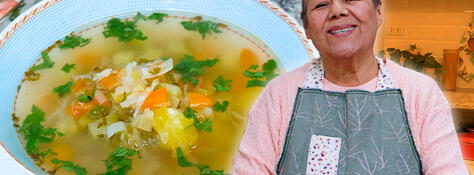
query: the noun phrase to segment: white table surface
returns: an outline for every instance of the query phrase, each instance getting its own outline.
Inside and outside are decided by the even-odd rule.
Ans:
[[[24,167],[14,160],[6,151],[3,147],[0,146],[0,175],[33,175],[33,173],[31,173]]]

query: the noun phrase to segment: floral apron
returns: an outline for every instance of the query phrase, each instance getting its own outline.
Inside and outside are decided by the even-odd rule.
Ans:
[[[376,93],[362,90],[348,90],[344,92],[334,92],[322,90],[324,73],[321,59],[315,59],[306,75],[303,88],[299,88],[296,97],[293,110],[282,153],[277,168],[277,174],[288,175],[298,174],[339,175],[359,174],[364,175],[417,175],[422,174],[421,162],[412,137],[401,90],[394,88],[390,73],[386,70],[384,62],[381,58],[376,58],[379,68],[377,87]]]

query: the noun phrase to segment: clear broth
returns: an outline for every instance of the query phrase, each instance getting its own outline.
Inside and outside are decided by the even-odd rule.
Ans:
[[[71,99],[58,97],[51,89],[63,84],[73,77],[91,72],[95,67],[103,65],[114,65],[113,60],[114,55],[120,54],[131,55],[136,58],[145,58],[149,59],[165,57],[173,57],[175,64],[186,54],[191,54],[197,59],[219,58],[220,60],[215,66],[206,69],[206,73],[203,77],[202,87],[212,87],[212,82],[217,76],[222,75],[228,79],[233,79],[231,92],[219,93],[219,98],[231,101],[227,113],[218,113],[213,120],[213,132],[199,132],[199,138],[196,147],[186,156],[190,161],[208,165],[213,169],[223,169],[226,173],[230,173],[232,166],[232,162],[245,127],[248,110],[263,88],[246,88],[246,83],[249,79],[243,76],[243,72],[252,64],[263,64],[266,60],[274,58],[268,48],[258,40],[249,38],[230,27],[220,28],[224,32],[217,34],[207,35],[204,41],[197,32],[185,30],[179,23],[186,19],[181,17],[169,16],[162,23],[158,24],[154,21],[138,21],[138,28],[149,38],[144,41],[133,40],[127,43],[120,42],[115,38],[104,38],[102,32],[104,25],[99,25],[80,32],[81,37],[93,39],[87,46],[63,50],[56,48],[52,49],[49,54],[55,65],[52,69],[40,70],[41,78],[36,81],[23,81],[17,95],[14,114],[20,118],[19,125],[31,111],[32,105],[36,105],[46,113],[46,121],[42,124],[46,127],[58,128],[65,136],[57,138],[51,144],[41,144],[41,150],[50,149],[60,154],[56,157],[70,161],[87,169],[89,174],[95,174],[107,172],[103,161],[114,148],[107,144],[105,140],[100,138],[94,138],[87,132],[87,128],[82,128],[66,113],[65,108]],[[134,158],[133,167],[129,174],[143,175],[150,174],[200,174],[196,168],[185,168],[179,167],[175,156],[171,151],[162,149],[157,146],[150,145],[142,148],[139,158]],[[250,49],[258,59],[254,62],[248,62],[240,60],[240,54],[243,49]],[[75,69],[69,74],[61,71],[61,67],[67,63],[76,65]],[[39,167],[49,170],[51,165],[44,164]],[[71,174],[60,169],[56,174]]]

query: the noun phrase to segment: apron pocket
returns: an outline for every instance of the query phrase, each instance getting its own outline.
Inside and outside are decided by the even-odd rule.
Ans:
[[[308,175],[337,175],[337,169],[341,144],[341,138],[335,137],[331,137],[319,135],[311,135],[311,141],[309,147],[307,160],[306,173]]]

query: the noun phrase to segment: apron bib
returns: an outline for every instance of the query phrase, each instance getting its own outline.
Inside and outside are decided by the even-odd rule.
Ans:
[[[322,59],[318,59],[313,62],[306,75],[303,87],[298,89],[291,118],[282,153],[276,170],[277,174],[288,175],[312,174],[325,175],[347,175],[351,174],[370,175],[418,175],[422,174],[421,162],[412,137],[408,121],[401,90],[394,88],[391,76],[385,67],[382,59],[376,57],[379,68],[377,92],[370,92],[362,90],[349,90],[345,92],[334,92],[322,90],[324,73]]]

